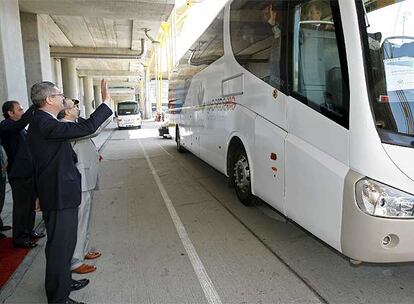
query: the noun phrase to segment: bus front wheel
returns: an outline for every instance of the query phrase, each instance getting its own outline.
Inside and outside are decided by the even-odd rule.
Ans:
[[[247,206],[252,205],[255,196],[251,192],[251,185],[250,168],[248,158],[244,149],[243,148],[235,152],[233,165],[233,169],[234,185],[237,195],[239,199],[243,204]]]

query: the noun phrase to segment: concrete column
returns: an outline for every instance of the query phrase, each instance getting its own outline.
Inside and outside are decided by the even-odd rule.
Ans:
[[[7,100],[18,100],[24,108],[27,108],[29,103],[26,80],[23,48],[21,30],[19,9],[17,0],[9,0],[5,1],[0,1],[0,85],[0,104]]]
[[[51,58],[52,70],[53,82],[61,89],[63,88],[62,79],[62,72],[61,63],[61,59],[55,58]]]
[[[114,100],[111,100],[110,105],[110,109],[111,107],[112,111],[116,111],[116,105]]]
[[[93,82],[93,78],[90,76],[86,76],[88,77],[83,77],[84,96],[85,112],[86,117],[87,117],[91,116],[90,115],[93,111],[93,103],[94,95]]]
[[[150,95],[150,68],[148,67],[146,68],[145,69],[145,78],[144,82],[145,92],[145,101],[144,118],[148,119],[152,118],[151,100]]]
[[[138,89],[139,99],[140,109],[142,112],[143,117],[144,119],[145,106],[144,89],[145,91],[144,83],[145,83],[142,78],[141,78],[138,83]]]
[[[64,94],[69,97],[79,99],[78,76],[77,77],[76,64],[76,60],[73,58],[62,58],[61,61],[62,76],[63,90]]]
[[[83,81],[83,77],[78,77],[78,84],[79,98],[82,103],[84,100],[84,92]]]
[[[43,16],[29,13],[21,13],[20,15],[22,32],[23,44],[25,63],[26,78],[28,90],[29,91],[33,84],[43,81],[53,81],[52,76],[52,71],[50,57],[49,41],[47,23]]]
[[[96,108],[102,103],[101,90],[100,85],[96,85],[92,88],[94,88],[94,92],[95,108]]]
[[[78,81],[79,95],[80,105],[79,103],[80,113],[81,117],[86,118],[86,115],[84,99],[84,92],[83,79],[82,77],[78,77]]]

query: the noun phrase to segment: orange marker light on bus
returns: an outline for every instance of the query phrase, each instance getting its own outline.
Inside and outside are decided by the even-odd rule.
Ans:
[[[270,158],[273,160],[277,160],[277,154],[275,153],[271,153]]]

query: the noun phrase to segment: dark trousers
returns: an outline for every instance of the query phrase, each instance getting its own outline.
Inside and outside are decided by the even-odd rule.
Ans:
[[[0,227],[3,227],[3,222],[1,218],[1,213],[3,209],[4,205],[5,197],[6,179],[6,177],[2,177],[0,171]]]
[[[35,192],[34,185],[32,177],[26,178],[12,178],[8,178],[11,186],[13,201],[13,240],[14,244],[21,244],[26,241],[30,239],[30,235],[34,227],[35,217]]]
[[[43,211],[43,218],[45,223],[47,235],[47,242],[45,250],[46,256],[46,269],[45,286],[48,303],[62,303],[69,297],[72,280],[71,267],[71,261],[76,244],[77,236],[78,214],[78,208],[67,209],[52,211]]]

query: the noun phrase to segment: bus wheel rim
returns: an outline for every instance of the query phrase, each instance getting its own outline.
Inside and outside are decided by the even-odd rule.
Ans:
[[[249,165],[247,159],[244,155],[241,155],[236,162],[234,166],[234,171],[235,183],[238,188],[242,191],[244,192],[248,191],[248,189],[250,185],[250,174]]]

